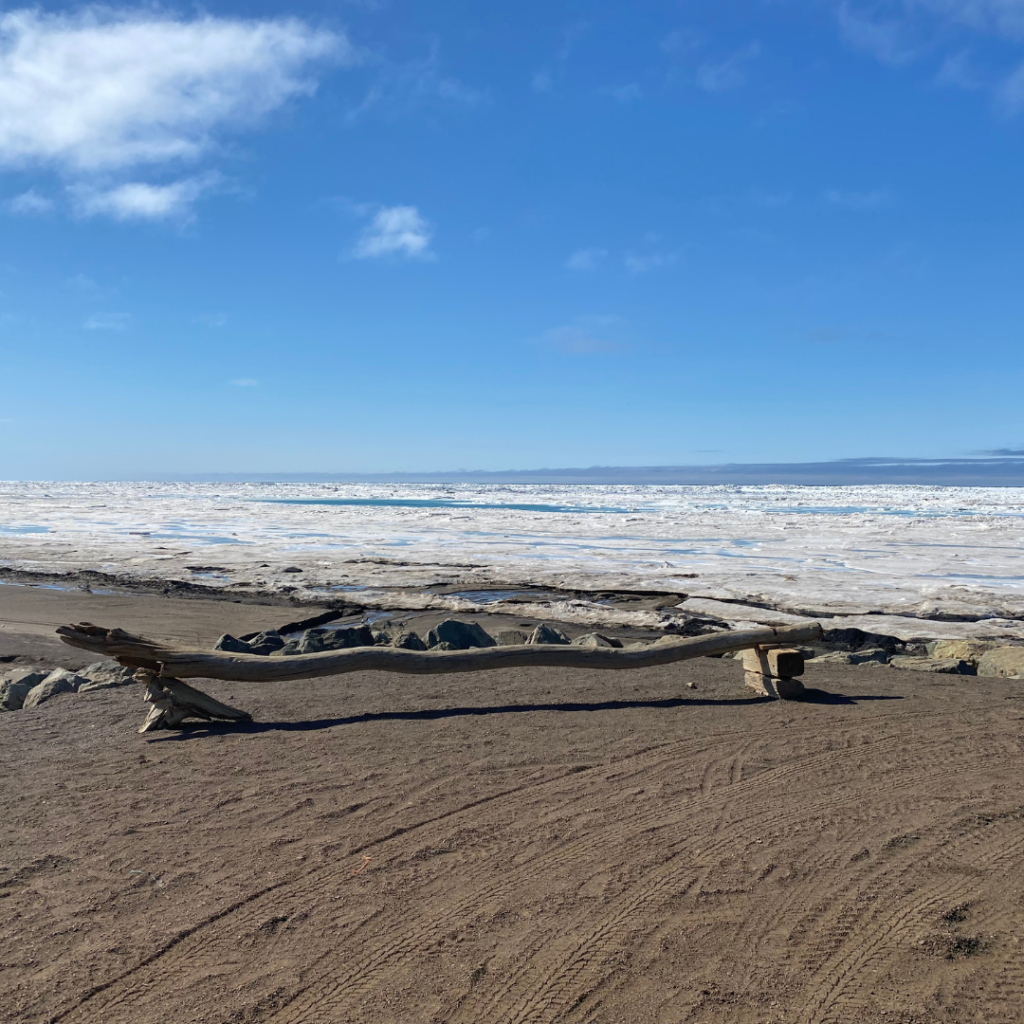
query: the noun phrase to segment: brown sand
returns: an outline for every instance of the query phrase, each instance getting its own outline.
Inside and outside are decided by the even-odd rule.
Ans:
[[[1024,752],[1024,683],[861,668],[809,668],[810,701],[773,703],[746,695],[737,662],[706,660],[629,673],[535,670],[423,678],[366,674],[274,685],[207,684],[210,693],[254,712],[255,725],[137,736],[146,709],[134,687],[58,698],[37,709],[0,715],[0,1018],[1,1022],[376,1024],[493,1024],[566,1021],[592,1024],[1016,1022],[1024,1019]],[[44,635],[48,617],[82,619],[180,638],[246,631],[282,621],[280,607],[36,593],[3,598],[0,656],[52,661],[58,651]]]

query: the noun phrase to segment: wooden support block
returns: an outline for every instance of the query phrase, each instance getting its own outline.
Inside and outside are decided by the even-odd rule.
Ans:
[[[772,648],[767,651],[768,664],[771,675],[780,678],[791,678],[804,674],[804,658],[800,650],[789,648]]]
[[[775,683],[769,665],[767,653],[760,648],[755,647],[747,649],[742,652],[742,661],[745,679],[745,685],[761,695],[777,698],[778,694],[775,687]]]
[[[755,647],[743,651],[742,659],[746,686],[762,695],[780,699],[798,699],[804,692],[803,684],[792,676],[803,673],[804,664],[802,656],[798,650],[789,649]]]

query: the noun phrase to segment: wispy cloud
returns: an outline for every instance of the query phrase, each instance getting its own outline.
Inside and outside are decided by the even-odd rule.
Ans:
[[[415,206],[394,206],[379,208],[361,235],[354,249],[354,255],[358,258],[376,258],[390,256],[400,256],[410,258],[433,259],[434,255],[429,248],[432,236],[432,227],[422,216]]]
[[[643,94],[639,84],[635,82],[631,82],[620,86],[601,89],[600,92],[611,97],[621,104],[625,104],[641,99]]]
[[[627,271],[632,275],[638,275],[670,265],[675,262],[677,256],[673,253],[654,252],[656,253],[639,254],[633,253],[628,254],[624,257],[623,264]]]
[[[100,287],[94,279],[83,273],[78,273],[67,279],[66,283],[68,287],[83,294],[92,296],[100,292]]]
[[[972,57],[971,44],[976,37],[990,37],[1014,44],[1024,40],[1024,0],[896,0],[883,4],[867,0],[834,0],[837,22],[842,36],[850,46],[889,66],[898,67],[936,55],[942,61],[934,79],[939,83],[968,89],[991,88],[998,110],[1011,116],[1024,110],[1024,61],[1008,72],[1004,63],[991,62],[987,67]],[[953,52],[942,53],[952,45]]]
[[[192,163],[217,152],[226,134],[249,128],[293,98],[312,94],[316,85],[308,70],[312,63],[328,57],[351,64],[356,53],[342,34],[315,29],[296,19],[261,20],[204,16],[184,20],[153,6],[137,9],[91,6],[69,14],[23,9],[0,15],[0,163],[9,167],[37,167],[59,172],[81,193],[76,202],[88,214],[105,213],[120,219],[178,216],[187,194],[195,193],[199,177],[164,186],[122,179],[135,169]]]
[[[221,182],[220,175],[215,171],[202,176],[184,179],[164,185],[157,185],[140,182],[130,182],[110,188],[102,188],[84,184],[69,187],[76,213],[84,217],[108,215],[118,220],[148,220],[189,219],[192,215],[192,207],[201,196],[216,189]]]
[[[938,85],[950,85],[967,90],[974,90],[982,87],[986,84],[985,77],[974,65],[969,50],[964,50],[946,57],[934,78]]]
[[[542,94],[551,92],[553,88],[553,82],[551,74],[546,71],[539,71],[534,73],[531,79],[531,86],[534,91]]]
[[[825,191],[825,199],[831,205],[857,211],[875,211],[894,204],[894,197],[890,190],[885,187],[865,192],[830,189]]]
[[[590,23],[584,19],[569,25],[562,31],[560,43],[556,52],[557,60],[565,60],[569,57],[577,42],[587,34],[590,28]]]
[[[659,44],[661,49],[666,53],[675,58],[686,56],[701,48],[707,42],[704,34],[695,28],[687,27],[674,30],[667,35]]]
[[[37,192],[34,188],[30,189],[8,200],[5,205],[8,212],[18,215],[37,215],[47,213],[55,207],[53,200]]]
[[[600,262],[609,254],[605,248],[584,248],[577,250],[570,255],[565,265],[567,269],[578,271],[590,271],[596,269]]]
[[[200,324],[208,328],[220,328],[226,325],[228,319],[226,315],[222,313],[210,313],[200,315],[195,318],[195,322]]]
[[[878,19],[872,12],[860,10],[846,1],[838,6],[837,16],[841,34],[851,46],[869,54],[881,62],[894,66],[904,64],[914,59],[916,52],[907,39],[907,25],[904,18]]]
[[[258,380],[251,378],[236,378],[238,379],[233,379],[228,382],[231,386],[243,388],[248,388],[257,387],[259,383]]]
[[[1013,40],[1024,38],[1024,4],[1019,0],[905,0],[904,6],[907,10],[922,9],[947,20],[961,24],[974,30]]]
[[[380,111],[389,115],[404,114],[439,105],[472,108],[486,101],[486,94],[481,90],[465,84],[455,77],[444,72],[440,57],[440,45],[435,37],[429,41],[428,52],[422,58],[401,62],[370,56],[366,58],[367,62],[376,65],[376,73],[373,81],[361,100],[345,115],[348,121],[357,121],[372,111]]]
[[[1008,115],[1018,114],[1024,107],[1024,61],[999,85],[996,94],[997,102],[1002,112]]]
[[[86,330],[110,330],[119,332],[124,331],[131,323],[131,314],[122,312],[114,312],[112,313],[98,313],[90,316],[83,325]]]
[[[622,336],[628,329],[628,324],[621,317],[604,315],[586,315],[576,318],[574,323],[552,328],[545,331],[541,337],[541,343],[545,346],[572,355],[586,355],[611,353],[623,350],[626,346],[622,340]]]
[[[697,68],[696,81],[698,86],[708,92],[715,93],[737,88],[745,84],[747,77],[746,66],[761,53],[760,42],[753,41],[719,62],[707,60]]]

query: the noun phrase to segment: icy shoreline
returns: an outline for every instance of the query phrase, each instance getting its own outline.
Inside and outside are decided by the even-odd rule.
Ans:
[[[454,612],[514,613],[524,591],[564,622],[665,628],[694,615],[715,616],[733,624],[776,623],[811,617],[900,636],[1024,638],[1024,489],[899,486],[853,487],[466,486],[454,485],[0,483],[0,570],[57,574],[74,587],[79,571],[103,572],[127,588],[177,582],[237,597],[267,595],[307,603],[353,600],[367,607],[444,608]],[[688,595],[634,610],[614,595],[630,591]]]

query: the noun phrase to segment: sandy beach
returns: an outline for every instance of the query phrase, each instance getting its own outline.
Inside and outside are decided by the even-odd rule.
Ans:
[[[700,660],[622,674],[540,669],[421,678],[371,673],[285,684],[202,683],[212,695],[252,711],[255,722],[137,736],[145,708],[136,685],[51,699],[37,708],[0,715],[3,831],[0,840],[0,1017],[17,1023],[388,1022],[572,1021],[587,1022],[1011,1022],[1019,1015],[1024,817],[1017,784],[1024,769],[1019,681],[809,664],[804,702],[769,702],[745,690],[737,661]],[[140,593],[107,595],[0,586],[2,670],[28,664],[79,668],[93,658],[56,642],[53,627],[81,619],[207,647],[223,632],[245,633],[284,623],[295,613],[286,599],[241,603]],[[480,620],[493,631],[511,620]]]

